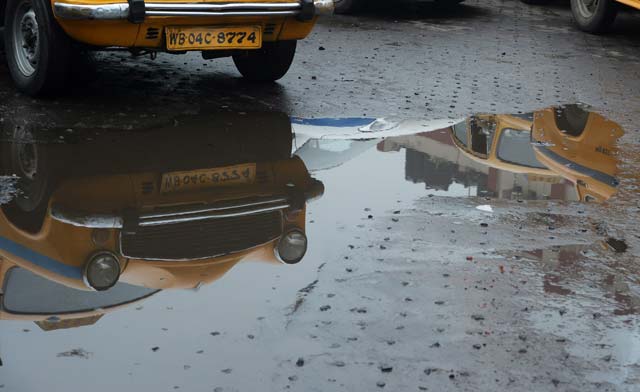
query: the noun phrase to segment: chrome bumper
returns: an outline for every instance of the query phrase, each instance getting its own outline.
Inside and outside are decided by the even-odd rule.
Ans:
[[[135,216],[127,217],[116,215],[88,213],[80,211],[73,211],[54,204],[51,209],[51,216],[55,220],[75,226],[91,228],[122,229],[125,225],[142,226],[152,226],[236,217],[244,216],[286,209],[292,207],[292,202],[286,197],[271,197],[267,198],[252,199],[207,205],[193,205],[154,210],[150,212],[144,212]]]
[[[58,1],[54,3],[54,13],[57,18],[68,20],[119,20],[126,19],[140,21],[147,16],[176,17],[230,16],[296,16],[310,19],[315,15],[332,14],[334,9],[333,0],[303,0],[299,2],[277,3],[147,3],[140,1],[132,2],[137,5],[131,8],[129,2],[122,3],[98,5],[67,3]],[[134,8],[140,10],[139,15],[131,16]]]

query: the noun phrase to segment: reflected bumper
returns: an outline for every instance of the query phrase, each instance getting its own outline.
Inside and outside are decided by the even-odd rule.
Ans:
[[[333,0],[302,0],[298,2],[278,3],[155,3],[151,2],[147,3],[141,0],[129,0],[128,2],[98,5],[92,4],[75,4],[58,1],[55,2],[53,7],[55,16],[60,19],[67,20],[121,20],[126,19],[135,23],[142,23],[147,16],[178,17],[243,16],[295,16],[302,20],[310,20],[317,15],[332,14],[334,9]]]
[[[211,205],[204,205],[184,206],[177,208],[159,210],[126,217],[117,215],[99,214],[70,210],[54,204],[50,212],[53,219],[75,226],[90,228],[119,229],[126,228],[125,220],[131,226],[153,226],[238,217],[288,209],[296,206],[296,201],[294,197],[283,196],[218,203]]]

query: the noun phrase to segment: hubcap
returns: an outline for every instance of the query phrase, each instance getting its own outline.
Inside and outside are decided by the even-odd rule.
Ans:
[[[14,41],[13,49],[17,65],[20,71],[24,76],[28,77],[34,74],[39,60],[39,45],[40,45],[38,24],[35,13],[31,4],[23,1],[16,9],[14,17],[13,34]]]
[[[599,0],[577,0],[578,10],[583,17],[588,19],[589,18],[593,17],[595,13],[599,3]]]

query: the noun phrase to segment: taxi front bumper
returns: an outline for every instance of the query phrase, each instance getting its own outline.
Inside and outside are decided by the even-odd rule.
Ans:
[[[109,4],[82,4],[59,1],[54,2],[53,9],[56,17],[63,20],[128,20],[133,23],[142,23],[148,17],[201,17],[224,16],[294,16],[301,20],[311,20],[315,15],[332,14],[334,9],[333,0],[301,0],[297,2],[275,3],[155,3],[141,0],[128,0],[128,2]]]

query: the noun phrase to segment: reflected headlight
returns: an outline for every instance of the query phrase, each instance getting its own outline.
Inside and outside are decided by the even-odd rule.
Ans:
[[[294,229],[285,233],[280,239],[275,249],[276,257],[282,262],[288,264],[295,264],[301,261],[305,254],[307,249],[307,237],[300,229]]]
[[[86,285],[94,290],[101,291],[109,289],[117,283],[121,272],[119,260],[115,255],[107,251],[103,251],[93,255],[85,264],[83,277]]]

